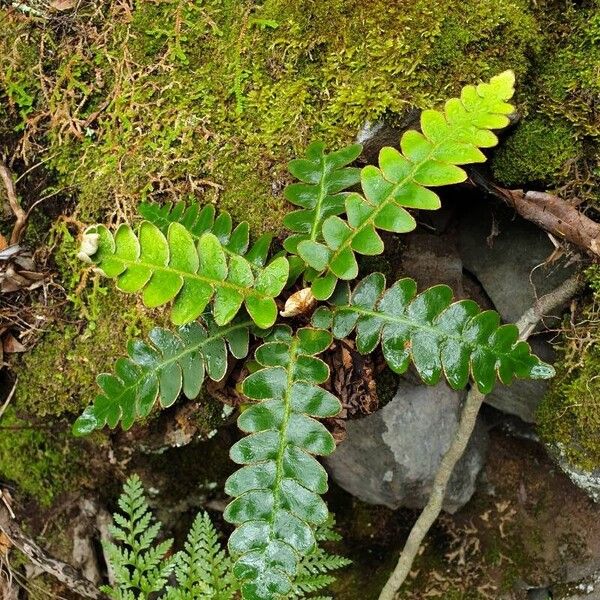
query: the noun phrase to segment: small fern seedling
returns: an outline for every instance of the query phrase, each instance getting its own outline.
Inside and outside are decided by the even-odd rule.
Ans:
[[[111,550],[126,599],[130,589],[155,589],[174,568],[179,587],[168,589],[169,600],[203,597],[225,600],[238,585],[244,600],[274,600],[303,597],[328,585],[330,570],[345,565],[345,560],[320,552],[317,541],[329,514],[321,495],[327,490],[327,475],[317,458],[335,451],[334,439],[319,419],[338,415],[341,403],[323,387],[330,375],[327,364],[316,355],[327,352],[332,340],[353,336],[359,353],[368,354],[380,345],[388,366],[400,374],[413,364],[424,383],[432,385],[444,377],[455,390],[474,385],[483,393],[489,393],[498,380],[507,385],[515,378],[544,379],[554,376],[553,368],[534,356],[513,325],[502,324],[496,311],[483,311],[471,300],[453,301],[452,289],[439,284],[417,294],[416,283],[406,277],[388,286],[382,273],[371,273],[354,285],[361,256],[382,254],[385,245],[378,232],[407,233],[417,226],[412,210],[437,210],[442,203],[432,188],[459,183],[467,177],[461,166],[486,160],[482,150],[498,144],[494,130],[508,125],[515,77],[510,70],[476,86],[467,86],[441,110],[424,110],[419,129],[404,132],[398,148],[384,147],[379,154],[378,166],[352,167],[362,148],[358,143],[329,153],[321,141],[311,144],[302,158],[291,161],[288,169],[298,181],[287,186],[284,196],[297,208],[283,219],[291,234],[283,241],[283,250],[269,257],[272,238],[268,233],[251,245],[247,223],[234,227],[227,212],[217,216],[213,207],[181,202],[164,206],[141,204],[142,222],[135,232],[127,223],[112,231],[100,224],[86,230],[80,254],[127,293],[139,293],[148,308],[168,305],[175,331],[156,327],[147,340],[130,341],[127,357],[117,360],[113,373],[97,376],[101,392],[74,425],[75,434],[83,435],[106,425],[128,427],[157,407],[171,406],[180,394],[195,399],[206,377],[219,382],[226,376],[229,353],[238,360],[247,357],[251,339],[262,338],[240,389],[250,402],[237,421],[245,436],[231,448],[231,458],[242,467],[227,480],[226,490],[233,498],[223,516],[237,527],[229,539],[230,558],[218,552],[214,534],[204,517],[195,523],[184,552],[170,562],[161,562],[166,546],[152,554],[146,545],[158,534],[151,527],[142,550],[132,533],[120,533],[122,542],[138,544],[138,550]],[[277,298],[302,275],[304,296],[328,302],[315,309],[310,326],[295,329],[277,324]],[[147,529],[144,504],[116,523],[123,527],[134,518]],[[221,571],[216,580],[209,577],[217,562],[235,575],[235,582]],[[125,508],[135,505],[139,484],[133,482]],[[130,580],[131,569],[138,574],[134,587]]]
[[[161,524],[153,522],[139,477],[135,475],[127,480],[118,504],[122,512],[113,514],[114,524],[110,530],[115,540],[104,544],[105,554],[115,577],[115,585],[103,587],[103,591],[114,600],[149,600],[154,597],[160,600],[235,600],[239,598],[240,586],[234,574],[234,562],[220,543],[218,534],[208,514],[200,512],[195,518],[182,550],[169,557],[171,540],[159,543],[157,537]],[[326,598],[313,596],[312,592],[323,590],[336,579],[331,573],[350,565],[350,561],[343,557],[328,553],[319,544],[312,553],[303,559],[297,575],[290,588],[289,598]],[[339,539],[333,528],[334,520],[330,516],[316,531],[316,541],[321,542],[334,541]]]

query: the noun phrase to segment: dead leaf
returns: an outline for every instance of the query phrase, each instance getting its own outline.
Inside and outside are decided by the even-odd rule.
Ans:
[[[6,556],[11,548],[12,544],[10,540],[3,531],[0,531],[0,556]]]
[[[8,242],[6,238],[1,233],[0,235],[0,252],[8,247]]]
[[[3,337],[2,344],[4,353],[17,353],[24,352],[28,349],[22,344],[10,333],[8,333]]]
[[[75,8],[77,1],[75,0],[53,0],[50,4],[51,8],[58,11],[64,11],[69,10]]]
[[[284,308],[285,309],[279,313],[283,317],[291,317],[305,314],[314,308],[316,304],[316,300],[312,292],[311,288],[304,288],[291,295],[286,301]]]

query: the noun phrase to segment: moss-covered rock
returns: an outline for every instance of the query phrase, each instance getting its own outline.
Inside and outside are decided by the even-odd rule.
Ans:
[[[28,496],[44,507],[48,507],[60,494],[75,489],[86,478],[83,446],[71,436],[68,425],[52,427],[46,422],[36,422],[20,419],[13,408],[9,407],[2,419],[2,432],[0,436],[0,478],[17,486],[18,491]]]
[[[600,202],[598,187],[598,168],[600,164],[600,115],[597,108],[597,99],[600,94],[600,77],[598,71],[600,60],[600,3],[595,0],[587,3],[568,3],[557,8],[552,1],[540,4],[536,13],[542,30],[540,52],[532,56],[532,78],[525,83],[529,88],[520,107],[524,117],[507,143],[500,148],[493,163],[493,170],[496,177],[505,184],[524,186],[544,185],[551,188],[566,187],[569,193],[580,196],[593,203]]]

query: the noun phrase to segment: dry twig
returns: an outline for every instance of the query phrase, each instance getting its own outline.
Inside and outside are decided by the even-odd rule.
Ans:
[[[480,408],[485,396],[473,387],[469,392],[463,406],[458,429],[448,450],[442,459],[434,480],[429,500],[412,528],[395,568],[379,596],[379,600],[393,600],[409,573],[423,541],[429,530],[440,514],[447,487],[455,465],[463,455],[473,431]],[[545,314],[563,305],[584,285],[578,276],[573,276],[553,291],[539,298],[534,305],[517,322],[521,340],[527,339],[537,324]]]
[[[23,235],[27,220],[27,214],[23,209],[19,203],[14,182],[10,170],[0,161],[0,178],[5,186],[8,201],[10,208],[16,218],[10,238],[10,245],[14,245],[19,243]]]
[[[54,558],[45,553],[37,544],[23,533],[18,525],[11,517],[8,510],[0,505],[0,529],[7,537],[13,546],[19,550],[45,572],[53,576],[70,589],[84,598],[101,599],[105,597],[92,582],[83,577],[81,573],[68,564]]]

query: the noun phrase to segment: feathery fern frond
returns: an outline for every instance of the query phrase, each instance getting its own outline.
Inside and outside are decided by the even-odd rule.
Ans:
[[[309,594],[323,590],[334,582],[336,578],[330,573],[348,566],[353,562],[344,557],[326,552],[319,542],[334,541],[339,541],[341,538],[333,528],[335,524],[335,520],[331,514],[326,521],[315,529],[315,537],[317,541],[317,546],[314,552],[304,557],[300,563],[289,598],[293,599],[309,597],[313,600],[332,600],[329,596],[314,597]]]
[[[233,563],[222,547],[218,539],[218,535],[207,513],[199,513],[194,521],[183,550],[175,555],[174,561],[175,565],[174,570],[177,586],[168,588],[163,600],[233,600],[239,587],[232,570]]]
[[[390,147],[382,148],[379,157],[379,167],[368,166],[361,169],[361,183],[363,194],[351,193],[345,199],[346,220],[334,215],[325,218],[321,229],[323,240],[308,239],[298,242],[296,250],[301,257],[319,276],[314,278],[312,286],[315,297],[326,300],[333,292],[337,279],[350,280],[358,275],[358,267],[355,254],[376,255],[383,252],[383,242],[376,230],[404,233],[416,228],[416,221],[405,208],[430,210],[440,208],[440,198],[427,187],[459,183],[466,179],[466,172],[457,165],[486,161],[480,149],[497,145],[497,138],[491,130],[505,127],[509,122],[508,116],[515,109],[507,102],[514,93],[514,74],[507,71],[488,82],[463,88],[460,98],[453,98],[446,103],[444,111],[426,110],[421,114],[421,132],[410,130],[403,134],[400,142],[401,152]]]
[[[158,399],[165,409],[173,404],[182,391],[187,398],[194,399],[199,395],[206,373],[213,381],[219,381],[226,375],[228,349],[235,358],[244,358],[248,355],[249,332],[254,323],[247,317],[240,317],[225,326],[218,327],[209,316],[205,316],[206,326],[196,322],[180,327],[174,332],[156,326],[149,334],[149,343],[137,338],[128,343],[128,358],[121,358],[116,361],[114,374],[105,373],[98,375],[97,382],[102,391],[74,424],[73,431],[76,435],[85,435],[107,424],[114,429],[120,421],[124,429],[129,429],[137,418],[148,416]]]
[[[284,192],[285,197],[293,204],[302,208],[287,214],[284,218],[284,225],[295,233],[284,241],[284,248],[292,254],[297,254],[298,243],[307,240],[322,240],[321,229],[323,222],[327,217],[344,213],[344,201],[347,194],[343,191],[360,182],[360,168],[346,167],[360,155],[363,147],[359,144],[354,144],[334,152],[326,153],[324,142],[314,142],[307,147],[304,158],[292,160],[288,166],[290,173],[300,181],[287,186]]]
[[[125,484],[123,493],[118,502],[122,514],[114,514],[115,525],[110,526],[110,531],[116,541],[121,542],[119,546],[111,542],[103,543],[105,554],[114,572],[115,582],[114,586],[105,586],[101,589],[114,600],[148,600],[153,593],[162,591],[167,582],[167,578],[173,569],[174,560],[167,557],[173,540],[156,543],[161,523],[154,523],[144,493],[140,479],[134,474]]]
[[[274,332],[271,340],[258,348],[254,358],[263,367],[249,376],[243,381],[242,390],[249,399],[261,401],[244,410],[238,420],[239,427],[250,435],[237,442],[230,451],[231,460],[244,466],[226,481],[226,492],[235,498],[225,510],[224,518],[238,526],[229,539],[229,551],[237,559],[233,572],[242,582],[243,597],[247,600],[273,600],[289,593],[301,558],[313,551],[315,544],[314,527],[328,519],[327,507],[319,495],[327,490],[327,473],[312,455],[329,455],[335,448],[333,437],[316,418],[335,416],[341,408],[338,398],[318,386],[329,378],[329,367],[315,356],[327,349],[332,340],[330,332],[318,329],[302,328],[292,335],[290,328],[281,327]]]
[[[178,223],[184,226],[195,239],[199,240],[203,234],[209,232],[216,236],[227,254],[233,254],[245,257],[254,270],[258,271],[265,266],[273,237],[273,234],[263,234],[251,247],[249,243],[249,224],[244,221],[233,228],[231,216],[226,212],[221,212],[217,218],[215,209],[213,205],[207,205],[200,209],[200,204],[182,201],[175,203],[169,203],[161,206],[153,203],[141,203],[139,209],[140,215],[159,228],[163,234],[167,235],[170,223]]]
[[[217,236],[210,232],[203,233],[197,241],[181,223],[170,223],[166,237],[158,227],[147,221],[142,221],[137,236],[129,225],[122,224],[113,235],[104,225],[93,226],[86,231],[87,239],[95,235],[95,251],[89,254],[90,258],[106,276],[117,279],[117,287],[127,293],[142,292],[143,303],[149,307],[158,307],[172,301],[171,318],[175,325],[184,325],[196,319],[214,298],[213,315],[218,325],[225,325],[237,314],[243,303],[254,322],[261,328],[268,328],[275,322],[277,311],[275,300],[287,282],[290,267],[284,256],[276,258],[255,276],[247,259],[235,254],[228,256]]]
[[[452,289],[444,285],[436,285],[417,295],[415,280],[408,278],[401,279],[385,290],[385,275],[374,272],[358,283],[351,294],[347,283],[340,283],[331,301],[331,308],[320,307],[313,316],[313,325],[321,327],[330,327],[335,338],[346,338],[355,328],[357,348],[360,353],[369,354],[380,342],[386,360],[391,369],[398,373],[404,373],[412,361],[424,383],[436,384],[443,373],[452,388],[459,389],[466,387],[470,374],[481,392],[487,394],[492,390],[497,376],[503,384],[510,384],[514,378],[546,379],[554,376],[554,369],[534,355],[526,342],[518,341],[518,328],[514,325],[501,325],[498,313],[491,310],[482,311],[475,302],[468,300],[453,301]]]

